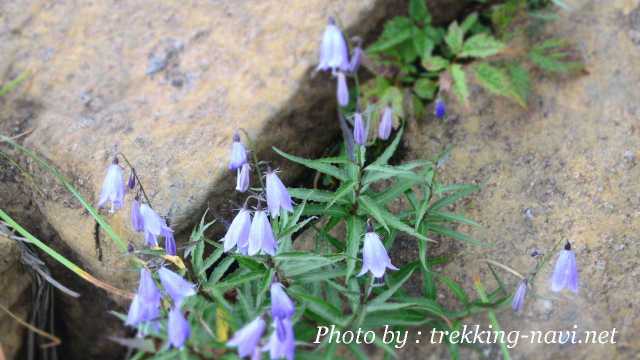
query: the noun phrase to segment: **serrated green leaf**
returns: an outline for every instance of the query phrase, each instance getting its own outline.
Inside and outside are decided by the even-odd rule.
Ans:
[[[326,208],[330,208],[332,205],[341,200],[346,200],[344,199],[348,194],[352,194],[356,185],[357,185],[357,181],[351,180],[350,181],[342,183],[342,184],[335,192],[332,200],[327,204]]]
[[[469,302],[469,297],[461,286],[452,279],[444,275],[439,275],[438,277],[442,283],[444,283],[458,300],[464,305],[467,305]]]
[[[458,223],[474,226],[481,226],[478,223],[470,219],[469,219],[462,215],[443,211],[434,211],[429,213],[430,217],[437,218],[445,221],[452,222],[460,222]]]
[[[417,174],[409,170],[398,167],[387,165],[381,165],[371,164],[364,169],[366,173],[363,179],[363,184],[366,185],[371,183],[377,181],[390,178],[407,179],[413,180],[418,183],[424,180]]]
[[[449,48],[451,52],[455,55],[459,54],[462,50],[463,43],[464,33],[462,29],[459,25],[457,21],[451,23],[445,36],[445,41]]]
[[[421,63],[424,68],[429,71],[439,71],[444,69],[448,67],[450,63],[449,60],[446,59],[440,56],[429,56],[431,57],[424,58]]]
[[[417,96],[424,99],[433,99],[438,86],[436,82],[430,79],[424,78],[419,78],[415,83],[413,89]]]
[[[490,35],[485,33],[482,33],[475,35],[465,41],[463,47],[462,52],[458,55],[461,57],[469,57],[482,58],[495,55],[504,49],[505,45]]]
[[[384,28],[383,32],[379,38],[366,50],[372,54],[389,50],[411,38],[413,25],[411,20],[409,18],[398,16],[386,22]]]
[[[452,194],[450,194],[441,198],[435,202],[429,207],[429,211],[439,210],[448,206],[454,203],[460,199],[469,195],[474,192],[479,190],[480,188],[479,186],[470,184],[459,187],[459,189]]]
[[[210,284],[214,284],[218,282],[224,275],[233,263],[234,263],[235,259],[234,257],[226,257],[217,265],[209,278],[209,282]]]
[[[453,80],[453,89],[459,100],[464,106],[468,102],[469,92],[465,73],[461,65],[457,64],[452,64],[449,69],[451,76]]]
[[[510,77],[506,70],[486,63],[480,63],[474,66],[475,78],[480,85],[492,93],[509,98],[515,101],[521,106],[526,107],[526,98],[522,97],[522,91],[528,91],[521,88],[517,90],[512,82]],[[520,77],[518,80],[519,81],[518,86],[528,86],[528,77],[526,74],[526,69],[524,75],[517,70],[515,70],[515,74]],[[521,76],[527,76],[524,80]],[[527,83],[522,83],[527,80]]]
[[[515,99],[521,106],[526,107],[527,104],[531,86],[530,87],[529,72],[522,65],[515,63],[508,65],[508,71],[509,71],[513,95],[514,95]]]
[[[467,235],[440,225],[432,224],[427,225],[428,230],[440,235],[458,240],[463,241],[472,245],[485,247],[489,245],[481,241],[475,239]]]
[[[375,219],[378,223],[384,227],[387,232],[391,232],[386,222],[385,217],[385,212],[387,211],[377,204],[373,199],[366,195],[362,195],[358,198],[358,202],[367,213]]]
[[[409,5],[409,10],[408,12],[410,16],[414,21],[419,22],[430,23],[430,18],[429,13],[426,5],[425,0],[410,0]]]
[[[392,143],[387,146],[383,153],[371,164],[374,165],[382,165],[387,164],[389,160],[395,152],[399,144],[403,134],[404,128],[405,127],[401,127],[398,131]]]
[[[469,15],[468,15],[460,26],[462,30],[465,34],[476,24],[478,19],[478,15],[477,12],[474,12]]]
[[[275,152],[287,159],[291,161],[305,166],[336,178],[343,181],[347,180],[346,173],[345,175],[344,171],[334,166],[320,161],[307,159],[286,153],[282,151],[275,147],[272,147]]]
[[[580,70],[584,68],[583,62],[576,60],[578,54],[564,39],[549,39],[533,47],[529,54],[529,58],[536,66],[545,71],[556,73],[567,73]]]

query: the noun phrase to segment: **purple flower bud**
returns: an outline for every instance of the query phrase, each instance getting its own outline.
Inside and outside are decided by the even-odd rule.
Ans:
[[[514,312],[521,312],[524,306],[524,301],[526,296],[527,290],[527,280],[523,279],[519,284],[517,289],[513,297],[512,302],[512,308]]]
[[[362,115],[357,111],[354,115],[354,141],[359,145],[365,145],[367,141],[368,135],[368,128],[365,127],[364,121]]]
[[[381,117],[378,130],[378,137],[383,140],[387,140],[390,136],[393,125],[392,107],[386,106]]]
[[[569,242],[567,242],[564,249],[561,251],[554,268],[551,280],[551,291],[558,292],[565,288],[577,294],[578,290],[579,277],[576,262],[575,253],[571,250],[571,246]]]
[[[169,312],[168,323],[168,335],[169,341],[172,347],[177,348],[181,348],[189,337],[190,335],[190,326],[188,321],[183,315],[181,311],[179,306],[175,305]]]
[[[110,212],[112,213],[119,209],[123,206],[124,202],[125,187],[124,184],[122,171],[118,164],[116,159],[114,159],[113,163],[108,167],[107,174],[104,180],[99,200],[97,205],[100,209],[107,201],[111,202],[111,207]]]
[[[161,234],[163,226],[165,226],[164,220],[150,207],[146,204],[142,204],[140,207],[140,213],[142,217],[142,223],[144,228],[145,238],[145,242],[147,246],[154,247],[158,247],[157,237]]]
[[[144,229],[144,224],[142,216],[140,210],[140,203],[137,197],[132,201],[131,206],[131,222],[133,230],[137,232],[142,232]]]
[[[357,45],[353,50],[351,58],[349,65],[349,73],[353,73],[357,72],[358,68],[359,68],[362,56],[363,51],[361,47]]]
[[[184,298],[188,297],[195,294],[195,285],[187,281],[179,275],[163,267],[158,270],[159,277],[165,291],[172,299],[176,307],[180,306]]]
[[[348,50],[347,45],[341,32],[335,24],[334,20],[330,18],[327,26],[324,32],[320,48],[320,58],[317,70],[325,71],[330,69],[334,71],[337,70],[341,70],[345,71],[349,69]]]
[[[134,175],[134,172],[132,171],[128,180],[128,184],[127,185],[129,189],[133,190],[135,187],[136,183],[136,179]]]
[[[265,351],[270,351],[270,357],[272,360],[285,358],[288,360],[293,360],[295,352],[295,341],[293,327],[290,319],[282,319],[281,325],[282,327],[283,336],[278,335],[278,331],[273,332],[268,343],[265,348]]]
[[[177,252],[175,240],[173,233],[173,230],[169,227],[167,226],[163,226],[161,234],[165,239],[165,253],[168,255],[172,256],[176,256]]]
[[[434,113],[435,116],[439,119],[441,119],[445,117],[446,113],[446,105],[443,99],[439,98],[437,98],[435,102]]]
[[[261,252],[271,255],[275,255],[276,249],[276,244],[275,237],[273,233],[271,225],[264,210],[259,210],[255,212],[250,228],[249,237],[248,255],[252,256]]]
[[[266,195],[269,212],[272,217],[277,217],[280,213],[280,209],[290,212],[293,212],[292,202],[291,198],[285,186],[277,175],[275,171],[268,171],[266,175]]]
[[[270,288],[271,300],[271,313],[273,318],[290,318],[295,312],[295,307],[293,301],[289,298],[284,289],[283,285],[279,282],[272,283]]]
[[[391,262],[386,250],[380,239],[379,235],[374,232],[367,232],[365,235],[363,250],[363,263],[362,268],[358,276],[363,276],[368,270],[372,273],[374,277],[379,278],[384,275],[386,268],[393,270],[399,270]]]
[[[230,225],[226,234],[223,239],[224,243],[224,251],[227,252],[231,250],[235,245],[240,249],[248,247],[249,239],[249,234],[251,223],[251,215],[249,210],[242,208],[235,217]]]
[[[130,306],[127,317],[126,325],[135,326],[143,322],[149,321],[157,318],[160,314],[161,295],[150,273],[147,269],[143,268],[140,271],[140,277],[138,290]]]
[[[244,164],[247,163],[247,153],[244,145],[240,142],[240,138],[238,134],[234,134],[232,146],[231,157],[229,164],[229,170],[235,170],[239,168]]]
[[[339,72],[336,74],[337,78],[337,92],[336,90],[338,104],[343,107],[347,106],[349,103],[349,92],[346,78],[345,73]]]
[[[242,358],[243,357],[253,355],[265,330],[266,326],[265,321],[260,317],[256,317],[254,320],[244,326],[239,330],[235,332],[232,338],[227,342],[227,346],[234,347],[238,347],[238,356]]]
[[[241,168],[237,170],[237,175],[236,190],[239,192],[243,193],[247,191],[249,187],[250,183],[250,172],[251,168],[249,164],[247,163],[246,163],[241,166]]]

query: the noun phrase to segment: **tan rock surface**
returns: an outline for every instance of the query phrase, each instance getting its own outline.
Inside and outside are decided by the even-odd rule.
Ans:
[[[489,258],[505,264],[523,273],[530,271],[536,263],[528,256],[534,248],[544,252],[559,241],[570,240],[574,247],[580,272],[581,288],[578,295],[550,293],[549,286],[551,265],[547,266],[536,281],[536,291],[528,296],[524,314],[514,316],[509,309],[499,314],[503,327],[509,330],[572,330],[575,323],[579,330],[617,330],[616,345],[534,345],[523,342],[511,351],[513,359],[634,359],[640,350],[637,334],[640,329],[640,309],[637,304],[640,242],[640,107],[637,102],[640,97],[640,4],[636,1],[605,1],[569,1],[574,10],[565,14],[549,29],[549,33],[569,39],[577,44],[586,61],[588,75],[572,78],[546,78],[534,80],[535,92],[528,110],[524,111],[506,100],[495,98],[476,88],[472,96],[470,110],[451,103],[448,122],[438,122],[431,118],[420,122],[409,131],[406,141],[409,151],[408,160],[420,157],[431,157],[451,142],[453,151],[442,172],[446,182],[486,182],[484,189],[469,202],[457,208],[484,225],[478,229],[462,228],[478,239],[495,244],[494,248],[484,249],[471,248],[448,238],[438,251],[457,253],[454,262],[443,270],[473,293],[472,274],[481,274],[483,279],[490,280],[492,275],[479,259]],[[440,358],[446,355],[446,349],[425,345],[411,345],[400,354],[401,359]],[[501,358],[497,348],[481,347],[488,358]],[[461,358],[477,358],[476,352],[464,351]],[[510,286],[516,286],[517,278],[505,274]],[[486,323],[483,318],[469,320],[469,324]]]

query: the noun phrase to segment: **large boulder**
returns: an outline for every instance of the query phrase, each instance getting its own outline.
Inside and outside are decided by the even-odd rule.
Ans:
[[[380,30],[385,17],[407,10],[399,0],[327,1],[230,1],[163,2],[126,0],[83,2],[30,0],[0,3],[0,67],[3,83],[29,69],[28,81],[2,100],[0,130],[40,153],[63,172],[89,201],[95,204],[105,172],[115,148],[125,154],[136,167],[155,208],[163,215],[168,215],[176,231],[189,230],[208,206],[216,216],[236,206],[230,203],[235,175],[225,168],[233,132],[244,128],[255,141],[260,158],[273,161],[288,181],[301,174],[301,169],[279,161],[269,149],[273,144],[302,156],[316,156],[338,137],[335,112],[334,81],[326,74],[312,74],[318,55],[318,45],[328,17],[335,16],[348,34],[369,37]],[[124,289],[133,289],[137,281],[125,258],[103,232],[97,246],[92,218],[58,181],[24,157],[20,164],[30,174],[20,178],[32,193],[30,198],[21,198],[13,176],[10,188],[0,188],[0,202],[11,205],[9,213],[44,240],[53,244],[97,277]],[[108,218],[117,233],[140,246],[142,239],[129,231],[128,207]],[[437,22],[453,18],[466,1],[431,0]],[[79,308],[66,314],[71,334],[93,333]],[[69,301],[67,309],[83,304],[104,315],[109,308],[103,304],[86,304],[87,298]],[[71,358],[79,356],[85,340],[73,338],[76,351],[65,355]],[[101,247],[102,257],[98,257],[96,246]],[[98,329],[105,322],[94,320]],[[127,299],[117,299],[123,306]],[[29,220],[36,212],[39,218]]]
[[[447,121],[421,120],[409,130],[405,142],[408,149],[407,159],[431,157],[448,144],[453,144],[453,152],[442,170],[446,182],[486,182],[481,192],[455,209],[482,223],[483,227],[460,229],[479,239],[496,245],[485,250],[447,239],[440,246],[440,251],[455,254],[453,262],[441,270],[462,284],[474,295],[472,276],[478,274],[490,285],[492,277],[483,259],[493,259],[525,274],[533,269],[535,262],[529,255],[534,250],[547,252],[558,242],[570,240],[576,253],[580,276],[579,294],[549,292],[549,277],[556,255],[538,277],[521,315],[514,315],[510,310],[499,313],[498,317],[506,330],[573,330],[576,324],[579,336],[585,331],[616,331],[615,344],[530,344],[526,338],[511,352],[514,359],[596,359],[631,358],[640,351],[640,343],[635,336],[640,329],[640,309],[634,305],[639,290],[640,260],[640,107],[637,100],[640,96],[640,5],[635,1],[618,0],[605,2],[590,0],[571,2],[572,12],[560,12],[560,18],[548,30],[553,36],[566,38],[578,45],[587,65],[587,73],[573,78],[535,77],[535,92],[527,110],[475,88],[471,97],[471,105],[467,110],[450,101]],[[446,355],[445,346],[437,350],[423,343],[405,348],[399,358],[424,358],[427,352],[435,359]],[[483,347],[484,355],[490,358],[501,358],[498,349]],[[467,320],[470,325],[481,323],[487,330],[486,317]],[[518,279],[504,272],[508,285],[515,288]],[[475,358],[478,354],[464,349],[461,358]],[[409,250],[398,249],[397,257]]]

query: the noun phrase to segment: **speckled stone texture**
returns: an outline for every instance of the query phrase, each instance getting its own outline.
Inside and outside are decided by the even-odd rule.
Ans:
[[[632,359],[639,353],[640,310],[637,304],[640,244],[640,99],[640,4],[636,1],[568,1],[573,10],[568,13],[562,12],[559,20],[545,30],[550,34],[569,39],[577,45],[586,62],[588,74],[566,78],[534,76],[535,89],[527,111],[474,87],[469,109],[465,109],[450,101],[450,113],[447,121],[437,121],[431,117],[412,125],[404,142],[408,150],[407,160],[432,156],[448,144],[453,144],[453,151],[442,172],[446,182],[486,182],[483,190],[454,209],[480,222],[483,228],[460,228],[476,238],[496,245],[487,249],[474,248],[449,239],[444,240],[437,251],[456,255],[453,262],[440,271],[464,284],[470,294],[474,294],[472,276],[478,273],[487,284],[492,284],[491,275],[482,259],[493,259],[526,274],[536,264],[529,255],[532,250],[546,251],[559,241],[571,240],[577,255],[581,283],[580,294],[549,292],[551,264],[542,271],[527,299],[523,314],[514,316],[509,308],[498,315],[506,330],[572,330],[575,323],[579,330],[617,330],[616,344],[600,345],[535,345],[523,342],[510,352],[515,359]],[[400,353],[401,359],[437,359],[448,357],[445,347],[412,344]],[[416,256],[412,247],[402,243],[394,251],[398,257]],[[480,346],[489,360],[501,358],[497,347]],[[477,353],[463,349],[461,359],[479,358]],[[515,290],[517,279],[505,272],[504,277]],[[487,324],[484,317],[467,320],[469,324]],[[447,296],[440,300],[455,306],[455,300]]]

